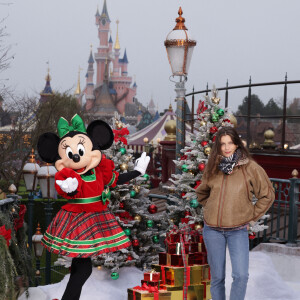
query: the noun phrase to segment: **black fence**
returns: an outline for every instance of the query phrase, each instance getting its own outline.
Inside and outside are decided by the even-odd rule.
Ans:
[[[239,125],[237,129],[242,137],[246,139],[248,145],[254,142],[254,134],[251,121],[260,120],[262,119],[266,121],[268,120],[273,122],[277,122],[278,126],[276,134],[280,134],[279,143],[277,150],[286,153],[300,153],[300,149],[291,150],[288,146],[292,139],[288,137],[296,134],[300,145],[300,114],[287,114],[288,87],[289,85],[300,84],[300,80],[287,81],[287,74],[284,81],[260,83],[252,83],[251,76],[248,84],[233,86],[228,86],[228,80],[225,87],[215,88],[219,91],[225,91],[225,107],[227,108],[230,102],[230,91],[238,89],[248,89],[246,93],[245,93],[248,98],[247,107],[247,114],[235,115],[239,122],[245,123],[244,127]],[[270,115],[264,115],[260,114],[254,115],[251,113],[253,92],[253,88],[258,87],[265,87],[268,86],[282,86],[282,94],[283,98],[282,109],[282,114]],[[192,96],[191,110],[191,114],[186,114],[185,119],[186,122],[191,122],[192,133],[194,129],[194,122],[197,118],[195,112],[195,95],[209,95],[207,94],[213,90],[207,87],[205,90],[193,91],[185,95],[187,100],[189,96]],[[291,124],[293,122],[297,124],[293,127],[287,129],[287,123]],[[300,98],[299,101],[299,106],[296,111],[300,111]],[[299,88],[299,99],[300,97],[300,86]],[[271,127],[273,125],[265,125]]]

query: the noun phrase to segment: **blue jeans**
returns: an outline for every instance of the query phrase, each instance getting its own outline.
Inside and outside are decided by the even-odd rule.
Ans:
[[[226,245],[228,245],[232,266],[232,275],[233,281],[231,287],[230,300],[243,300],[245,297],[248,279],[249,259],[249,243],[248,232],[246,228],[232,231],[217,231],[206,225],[205,224],[203,231],[203,236],[207,251],[209,265],[211,272],[211,292],[213,300],[225,300],[225,281],[226,259]]]

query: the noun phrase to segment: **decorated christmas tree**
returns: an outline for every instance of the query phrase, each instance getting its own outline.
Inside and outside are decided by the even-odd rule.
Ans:
[[[181,150],[182,154],[181,158],[175,162],[177,168],[181,171],[180,174],[173,174],[170,180],[174,185],[164,187],[174,194],[170,195],[171,201],[167,207],[169,218],[173,220],[174,224],[187,223],[193,226],[197,229],[201,228],[203,223],[203,218],[202,209],[197,200],[195,190],[201,183],[201,179],[218,130],[223,127],[227,126],[236,127],[236,119],[227,108],[222,108],[218,95],[218,91],[213,87],[211,97],[206,96],[204,101],[199,101],[197,112],[197,120],[195,123],[195,133],[190,135],[185,148]],[[264,230],[267,226],[263,224],[263,220],[259,220],[258,222],[251,224],[249,232],[252,233]],[[267,218],[266,214],[262,219]],[[255,199],[253,199],[253,204],[255,203]]]
[[[118,279],[118,269],[124,266],[129,266],[134,265],[142,269],[149,268],[153,262],[158,262],[158,253],[164,250],[163,245],[164,235],[169,225],[166,212],[157,213],[157,207],[148,198],[150,180],[148,174],[136,178],[125,184],[118,185],[111,190],[109,209],[115,216],[125,232],[131,240],[132,246],[117,252],[109,253],[100,256],[93,261],[96,266],[102,266],[111,269],[111,275],[113,279]],[[120,120],[117,114],[113,120],[114,126],[114,142],[111,148],[105,151],[106,157],[114,161],[115,169],[121,174],[133,170],[134,164],[133,150],[126,147],[127,143],[126,137],[129,133],[128,129]]]

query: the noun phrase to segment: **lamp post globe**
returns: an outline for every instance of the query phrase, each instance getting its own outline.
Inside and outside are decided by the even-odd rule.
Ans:
[[[179,76],[179,81],[175,83],[176,100],[177,104],[176,115],[176,159],[180,158],[180,151],[183,147],[184,149],[185,139],[185,81],[187,80],[187,76],[192,56],[193,50],[196,45],[196,41],[192,39],[191,35],[185,25],[185,18],[182,17],[183,12],[180,6],[178,13],[179,17],[176,20],[176,25],[172,31],[168,34],[166,39],[164,43],[166,48],[167,53],[173,76]]]
[[[51,199],[55,198],[55,175],[57,171],[55,167],[49,163],[45,163],[39,170],[37,175],[39,182],[40,187],[41,189],[42,197],[47,199]]]
[[[38,181],[37,178],[37,174],[40,168],[40,166],[36,163],[35,158],[34,151],[32,148],[32,151],[26,164],[24,165],[23,170],[24,179],[27,191],[31,191],[32,192],[36,190]]]
[[[188,73],[194,47],[196,46],[196,41],[192,39],[191,35],[185,25],[185,18],[182,17],[183,12],[180,6],[178,13],[179,17],[176,20],[176,25],[172,31],[168,34],[164,44],[165,44],[170,65],[172,70],[173,76],[186,76]]]

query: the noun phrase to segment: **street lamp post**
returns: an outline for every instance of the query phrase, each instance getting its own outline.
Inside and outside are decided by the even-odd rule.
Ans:
[[[185,140],[185,100],[185,83],[187,79],[188,70],[190,65],[193,50],[196,45],[196,41],[192,39],[190,34],[187,29],[185,25],[185,18],[182,17],[182,11],[181,6],[178,12],[179,16],[176,20],[176,25],[172,31],[168,34],[166,39],[164,43],[166,48],[169,61],[173,75],[171,76],[179,76],[179,81],[175,81],[175,87],[177,107],[176,114],[177,114],[176,121],[176,159],[180,158],[180,150],[184,148]]]
[[[45,210],[46,227],[47,229],[51,221],[52,213],[53,208],[52,207],[53,202],[49,200],[55,198],[55,173],[57,172],[54,166],[50,164],[47,163],[42,166],[39,171],[37,175],[39,182],[41,190],[42,196],[45,199],[47,199],[47,202],[42,202],[45,206],[44,210]],[[45,281],[46,285],[51,283],[51,252],[47,251],[46,252],[46,268]]]
[[[41,276],[40,273],[40,260],[43,252],[43,248],[44,248],[41,241],[43,237],[42,233],[41,232],[40,224],[39,223],[35,234],[34,236],[33,234],[32,240],[34,251],[34,253],[36,257],[36,285],[37,287],[40,283]]]
[[[32,241],[33,215],[34,199],[33,192],[36,190],[38,181],[37,178],[37,174],[40,168],[38,164],[37,164],[35,160],[34,149],[32,149],[32,151],[28,161],[24,166],[23,171],[24,179],[27,191],[29,191],[27,208],[28,206],[28,242],[30,250],[32,246]]]

